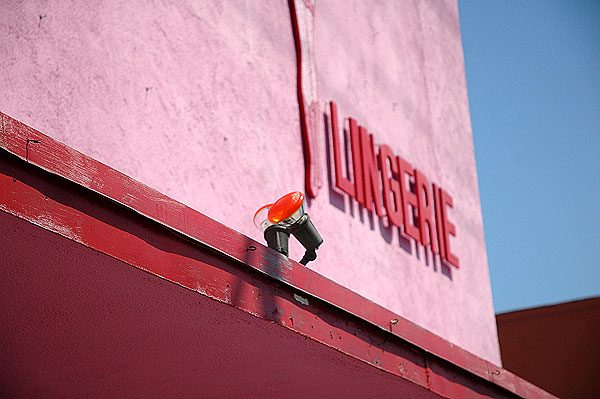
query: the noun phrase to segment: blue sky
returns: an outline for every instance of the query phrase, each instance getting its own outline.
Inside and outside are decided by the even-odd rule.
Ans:
[[[458,0],[476,158],[495,310],[500,312],[600,295],[600,101],[600,1],[557,0],[503,1]]]

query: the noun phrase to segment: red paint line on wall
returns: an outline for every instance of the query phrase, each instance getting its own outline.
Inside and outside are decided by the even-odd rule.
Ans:
[[[305,182],[307,193],[310,198],[316,198],[322,185],[321,176],[321,167],[319,162],[318,129],[317,123],[318,97],[316,66],[314,51],[314,1],[304,0],[300,1],[289,0],[297,59],[297,92],[300,111],[300,119],[305,155]]]

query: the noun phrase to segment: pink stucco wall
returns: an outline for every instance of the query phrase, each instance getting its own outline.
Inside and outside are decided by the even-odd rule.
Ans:
[[[290,191],[304,189],[304,167],[296,85],[296,57],[288,1],[166,1],[160,4],[140,0],[132,1],[65,2],[0,2],[0,64],[0,110],[257,240],[262,235],[251,223],[256,208]],[[310,203],[309,212],[326,241],[309,267],[487,360],[500,364],[500,360],[487,263],[468,106],[456,1],[316,1],[315,37],[320,105],[319,161],[323,167],[325,183],[318,197]],[[461,269],[446,268],[413,242],[400,238],[397,229],[390,230],[348,198],[334,191],[328,182],[327,101],[337,102],[341,118],[353,116],[373,134],[377,144],[385,143],[453,196],[455,205],[449,214],[458,231],[452,240],[453,250],[460,258]],[[297,260],[303,255],[299,244],[292,242],[291,256]]]

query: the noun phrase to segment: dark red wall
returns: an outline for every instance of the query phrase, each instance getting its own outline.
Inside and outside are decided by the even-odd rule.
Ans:
[[[0,303],[0,398],[220,398],[253,396],[259,398],[306,397],[369,397],[373,392],[379,397],[438,397],[429,391],[279,326],[157,277],[0,211],[0,228],[11,245],[0,245],[0,294],[2,299]]]
[[[600,297],[501,314],[497,315],[497,322],[503,365],[507,369],[548,391],[562,398],[598,398],[600,393]]]

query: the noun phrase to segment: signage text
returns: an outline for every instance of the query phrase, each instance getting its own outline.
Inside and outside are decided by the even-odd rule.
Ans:
[[[382,219],[384,208],[389,223],[400,228],[406,235],[425,247],[429,247],[434,254],[439,254],[441,261],[459,268],[459,259],[451,250],[450,236],[456,236],[456,226],[449,220],[447,209],[453,207],[453,199],[445,190],[435,184],[430,184],[425,175],[400,156],[396,156],[388,145],[381,144],[376,155],[373,135],[368,133],[366,128],[358,125],[355,119],[349,117],[349,124],[351,159],[347,160],[347,164],[352,166],[353,181],[342,173],[342,155],[339,134],[337,107],[335,103],[330,102],[331,118],[331,130],[335,169],[335,187],[353,198],[367,210],[374,211],[378,217]]]

